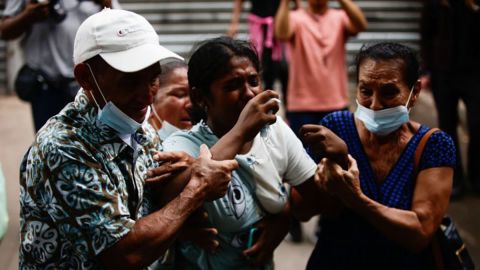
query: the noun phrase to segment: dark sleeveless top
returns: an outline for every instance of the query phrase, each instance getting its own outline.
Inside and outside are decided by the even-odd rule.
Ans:
[[[317,243],[308,264],[307,269],[424,269],[424,256],[420,254],[413,254],[386,238],[376,228],[361,217],[352,212],[347,210],[339,217],[334,219],[322,218],[320,224]],[[399,209],[410,210],[412,201],[415,182],[413,172],[415,151],[422,136],[430,129],[423,124],[407,144],[400,157],[383,182],[379,184],[375,183],[374,174],[360,140],[354,121],[354,115],[348,111],[339,111],[328,115],[323,119],[321,124],[329,128],[346,142],[349,152],[357,162],[360,173],[361,188],[364,194],[381,204]],[[452,140],[445,132],[437,131],[428,139],[420,161],[419,170],[436,167],[455,167],[455,148]]]
[[[250,12],[258,16],[263,18],[268,17],[275,17],[275,15],[280,3],[280,0],[250,0],[251,6]]]

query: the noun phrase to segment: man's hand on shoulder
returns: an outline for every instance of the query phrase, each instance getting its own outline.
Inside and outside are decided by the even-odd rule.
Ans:
[[[178,174],[184,171],[190,167],[195,161],[195,159],[186,153],[181,151],[176,151],[174,152],[157,152],[153,157],[155,161],[159,163],[159,166],[152,169],[147,172],[147,176],[146,183],[150,185],[158,186],[162,186],[167,183]]]

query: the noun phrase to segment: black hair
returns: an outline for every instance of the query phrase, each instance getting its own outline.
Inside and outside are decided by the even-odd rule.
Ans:
[[[161,87],[166,81],[170,75],[175,69],[179,68],[183,68],[187,69],[188,67],[186,63],[186,62],[177,59],[172,61],[171,61],[164,64],[161,64],[161,73],[158,78],[159,78],[160,83]]]
[[[189,92],[192,105],[189,113],[193,124],[198,123],[201,119],[206,120],[207,117],[204,106],[206,104],[201,104],[202,98],[210,95],[210,87],[213,82],[231,71],[229,64],[230,60],[235,56],[248,58],[259,73],[260,71],[260,64],[257,53],[252,44],[246,41],[233,39],[229,37],[224,36],[204,41],[197,45],[192,55],[188,64],[188,78],[190,90]]]
[[[97,54],[97,55],[94,56],[84,61],[84,63],[86,63],[94,66],[99,65],[103,67],[103,65],[107,65],[111,67],[112,68],[101,56]]]
[[[420,70],[419,67],[419,62],[416,53],[410,48],[404,45],[396,43],[388,42],[380,42],[382,43],[371,44],[362,46],[356,58],[356,74],[357,82],[358,84],[359,68],[360,64],[366,59],[379,60],[401,60],[403,63],[403,68],[402,72],[404,80],[410,88],[418,79]]]

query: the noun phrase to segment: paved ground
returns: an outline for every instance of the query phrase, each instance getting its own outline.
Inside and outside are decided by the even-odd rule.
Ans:
[[[9,230],[0,247],[0,269],[11,270],[18,268],[18,234],[19,226],[18,215],[19,211],[18,198],[19,191],[18,182],[18,170],[20,161],[24,153],[33,139],[33,131],[29,106],[21,102],[15,97],[0,96],[0,160],[7,182],[8,209],[10,217]],[[451,203],[449,213],[453,216],[468,247],[478,266],[480,266],[480,206],[480,197],[469,195],[460,201]],[[311,221],[304,226],[306,233],[306,241],[301,244],[293,244],[285,240],[275,253],[276,269],[282,270],[293,269],[304,269],[309,255],[313,247],[314,240],[313,233],[315,221]],[[418,120],[431,126],[435,126],[435,111],[432,105],[431,99],[428,94],[422,94],[421,102],[413,113]],[[462,135],[462,147],[468,138]]]

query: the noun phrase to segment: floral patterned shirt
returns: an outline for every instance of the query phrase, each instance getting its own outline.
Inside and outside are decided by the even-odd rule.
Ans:
[[[135,150],[120,139],[112,129],[97,120],[98,109],[90,103],[84,91],[80,90],[73,102],[69,104],[57,115],[51,118],[38,133],[34,142],[23,159],[20,170],[20,219],[21,233],[20,256],[20,269],[102,269],[97,255],[125,236],[140,217],[146,214],[149,204],[144,193],[144,181],[147,170],[156,165],[152,157],[154,152],[161,150],[160,139],[152,127],[146,123],[137,133]]]

